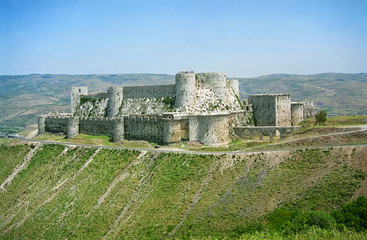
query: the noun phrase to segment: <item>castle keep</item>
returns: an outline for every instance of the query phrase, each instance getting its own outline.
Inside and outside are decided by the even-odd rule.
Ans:
[[[239,82],[235,80],[227,80],[224,73],[195,73],[191,71],[182,71],[175,76],[175,84],[167,85],[143,86],[111,86],[107,92],[97,93],[89,93],[87,87],[73,87],[71,93],[71,113],[50,113],[38,116],[38,132],[66,132],[68,139],[81,133],[96,135],[109,135],[115,142],[124,139],[139,139],[168,144],[184,140],[191,141],[198,141],[206,145],[227,144],[238,130],[235,128],[257,126],[279,126],[292,128],[292,124],[297,125],[300,121],[313,115],[313,102],[295,103],[290,103],[290,94],[266,95],[249,95],[247,104],[241,102],[239,96]]]

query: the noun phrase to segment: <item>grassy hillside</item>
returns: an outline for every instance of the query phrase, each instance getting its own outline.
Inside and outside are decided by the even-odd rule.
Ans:
[[[365,160],[367,156],[367,147],[349,146],[351,147],[277,152],[252,154],[210,155],[183,154],[73,147],[49,144],[45,145],[30,145],[0,146],[0,149],[0,235],[2,239],[32,239],[36,238],[51,239],[153,239],[216,236],[232,236],[236,230],[271,213],[275,209],[285,207],[289,209],[305,211],[310,210],[330,211],[358,196],[367,194],[367,166]]]
[[[72,86],[85,85],[89,86],[90,91],[105,91],[111,84],[140,85],[165,84],[174,82],[174,76],[162,74],[120,74],[98,75],[71,75],[34,74],[30,75],[8,76],[0,76],[0,131],[18,131],[32,124],[36,124],[36,115],[45,113],[48,111],[70,112],[70,90]],[[261,93],[281,93],[288,92],[292,93],[292,100],[296,101],[311,100],[315,101],[316,109],[327,109],[329,115],[338,115],[367,114],[367,73],[356,74],[328,73],[327,74],[307,75],[271,75],[254,78],[240,78],[240,86],[242,93],[242,97],[246,97],[246,94]]]

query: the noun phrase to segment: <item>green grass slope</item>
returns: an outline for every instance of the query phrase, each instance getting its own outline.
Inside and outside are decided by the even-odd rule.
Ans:
[[[0,239],[143,239],[188,238],[215,236],[223,237],[232,235],[235,230],[270,213],[275,209],[283,207],[302,211],[313,210],[330,211],[348,201],[366,193],[367,155],[367,147],[357,146],[338,148],[274,152],[253,154],[211,155],[181,154],[74,147],[49,144],[45,145],[0,146],[0,164],[4,170],[0,172],[1,183],[4,189],[0,189]],[[22,164],[23,170],[17,171]]]

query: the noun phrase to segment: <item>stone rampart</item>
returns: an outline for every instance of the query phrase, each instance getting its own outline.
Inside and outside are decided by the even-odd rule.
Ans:
[[[306,119],[313,118],[314,116],[314,105],[312,101],[305,101],[307,102],[303,102],[304,108],[304,119]]]
[[[45,116],[45,128],[44,128],[46,132],[62,132],[66,134],[67,134],[68,128],[68,122],[70,117],[58,116]]]
[[[290,94],[256,94],[252,95],[248,95],[248,103],[252,105],[253,113],[255,121],[255,126],[291,126],[291,113]]]
[[[129,139],[148,140],[158,142],[163,142],[163,123],[162,119],[160,115],[130,115],[124,117],[125,139]]]
[[[255,125],[258,126],[275,126],[276,124],[276,100],[274,96],[272,95],[249,95],[248,98],[248,103],[252,105],[253,113],[255,121]]]
[[[100,117],[96,118],[80,118],[79,123],[79,129],[80,133],[82,133],[92,135],[105,135],[109,136],[113,138],[113,141],[118,141],[122,139],[123,139],[124,134],[123,123],[124,125],[124,120],[123,118],[113,117]]]
[[[231,140],[229,132],[229,116],[226,114],[219,115],[219,114],[215,115],[206,115],[194,115],[189,117],[189,141],[198,141],[205,145],[215,145],[226,144],[230,142]]]
[[[292,102],[291,105],[291,113],[292,125],[295,126],[299,124],[304,118],[304,104],[302,103],[296,102]]]
[[[108,98],[108,93],[104,92],[97,93],[93,92],[92,93],[88,93],[90,94],[79,96],[82,98]]]
[[[276,126],[291,126],[291,108],[290,95],[292,94],[277,94],[276,97]]]
[[[174,89],[176,88],[174,84],[170,84],[172,85],[163,85],[143,86],[124,86],[123,89],[123,98],[151,98],[170,97],[175,97],[176,90]]]

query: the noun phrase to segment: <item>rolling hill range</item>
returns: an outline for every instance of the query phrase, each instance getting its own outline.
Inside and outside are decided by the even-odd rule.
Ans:
[[[318,149],[293,150],[259,153],[211,154],[207,155],[93,148],[34,143],[0,147],[0,194],[0,239],[163,239],[172,238],[177,239],[208,236],[229,237],[250,222],[255,221],[282,207],[294,210],[330,212],[346,202],[366,194],[367,184],[366,146],[350,146]]]
[[[105,91],[111,84],[138,85],[149,85],[174,83],[174,75],[156,74],[125,74],[89,75],[64,75],[42,74],[33,74],[29,75],[6,75],[0,76],[0,131],[18,131],[36,123],[36,115],[45,113],[49,111],[69,112],[70,92],[71,86],[85,85],[89,87],[90,91]],[[283,74],[271,75],[254,78],[238,78],[240,82],[241,95],[244,99],[247,94],[262,93],[282,93],[287,92],[292,93],[292,101],[298,101],[311,100],[315,101],[316,109],[327,109],[330,116],[339,115],[367,114],[367,73],[356,74],[326,73],[325,74],[309,75],[289,75]]]

